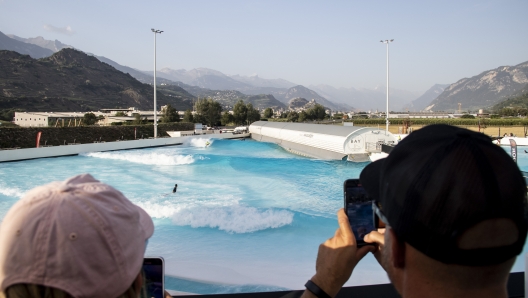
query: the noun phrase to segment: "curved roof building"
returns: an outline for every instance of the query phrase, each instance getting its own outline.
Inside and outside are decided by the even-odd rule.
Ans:
[[[394,145],[396,141],[395,137],[391,134],[377,128],[350,126],[344,126],[298,123],[257,121],[250,125],[249,130],[252,139],[259,141],[276,143],[288,151],[297,154],[309,157],[322,159],[345,160],[361,162],[370,160],[372,155],[378,154],[382,152],[382,145]]]

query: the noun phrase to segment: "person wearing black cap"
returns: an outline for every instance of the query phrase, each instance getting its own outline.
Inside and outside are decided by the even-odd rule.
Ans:
[[[360,173],[360,181],[369,195],[374,200],[376,212],[387,227],[385,231],[373,232],[365,236],[364,240],[377,246],[365,246],[358,249],[345,213],[342,209],[338,212],[339,227],[334,236],[320,246],[316,264],[316,273],[306,285],[305,297],[334,297],[350,276],[355,266],[369,251],[373,252],[401,297],[507,297],[507,280],[517,255],[521,254],[527,235],[527,223],[528,213],[525,182],[517,165],[503,149],[493,144],[490,138],[483,134],[448,125],[430,125],[411,134],[400,142],[386,158],[371,163]]]

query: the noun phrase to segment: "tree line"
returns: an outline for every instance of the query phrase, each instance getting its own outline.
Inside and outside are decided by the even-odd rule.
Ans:
[[[314,121],[318,121],[326,119],[330,117],[326,112],[325,107],[319,104],[315,104],[314,106],[306,110],[300,112],[292,111],[283,112],[280,116],[280,118],[286,118],[288,122],[297,122]],[[266,110],[265,115],[266,117]]]
[[[194,116],[190,109],[185,111],[183,119],[184,122],[199,123],[203,123],[211,127],[214,126],[234,124],[237,125],[248,125],[253,122],[260,120],[261,116],[259,110],[253,107],[254,106],[250,103],[245,104],[243,100],[239,100],[233,107],[233,114],[229,113],[229,111],[223,111],[222,107],[220,103],[210,98],[200,100],[195,104],[196,112]]]

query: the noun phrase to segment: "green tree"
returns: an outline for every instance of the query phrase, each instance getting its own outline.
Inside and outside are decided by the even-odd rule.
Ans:
[[[463,115],[459,118],[466,119],[475,119],[475,116],[469,114],[465,114]]]
[[[224,126],[226,126],[230,124],[235,123],[235,119],[234,116],[227,111],[225,112],[224,112],[221,118],[221,124]]]
[[[126,116],[127,115],[123,112],[121,111],[117,111],[119,112],[116,112],[115,116],[120,117]]]
[[[269,108],[266,108],[264,112],[264,116],[265,118],[269,118],[273,117],[273,113],[274,114],[272,109],[268,107]]]
[[[235,105],[233,109],[233,115],[235,119],[235,123],[238,124],[245,124],[247,119],[247,107],[242,100],[239,100]]]
[[[288,122],[297,122],[297,121],[299,117],[298,113],[294,111],[292,111],[288,113],[288,118],[287,116]]]
[[[133,116],[134,114],[134,119],[133,124],[138,125],[144,124],[140,114],[138,113],[134,113]]]
[[[209,98],[210,99],[199,100],[196,104],[197,114],[199,114],[202,121],[209,126],[214,126],[220,123],[222,107],[221,107],[220,103]]]
[[[298,115],[298,122],[303,122],[307,120],[308,120],[308,115],[305,111],[301,111]]]
[[[246,120],[250,123],[261,120],[260,119],[260,111],[259,113],[258,109],[253,108],[253,105],[250,103],[249,102],[246,106],[247,110],[247,116]]]
[[[309,109],[308,109],[307,113],[309,117],[309,119],[314,120],[321,120],[325,119],[327,115],[325,110],[324,106],[323,106],[319,104],[315,104],[314,106]]]
[[[178,122],[180,120],[179,118],[178,111],[169,104],[167,104],[163,110],[163,114],[161,118],[161,122],[166,123],[174,122]]]
[[[97,118],[94,114],[90,112],[85,114],[82,120],[84,125],[94,125],[96,123],[97,119]]]
[[[191,110],[189,109],[187,109],[184,114],[183,121],[184,122],[188,122],[193,123],[194,121],[193,115]]]

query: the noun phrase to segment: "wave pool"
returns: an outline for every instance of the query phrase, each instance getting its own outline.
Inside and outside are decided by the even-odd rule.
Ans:
[[[252,141],[194,139],[184,145],[160,148],[92,153],[72,157],[50,158],[0,164],[0,220],[4,217],[9,208],[26,192],[36,186],[82,173],[90,173],[96,178],[117,188],[136,204],[144,208],[154,218],[155,232],[147,247],[147,256],[163,256],[166,262],[166,287],[171,290],[202,294],[227,293],[302,289],[304,284],[315,272],[315,261],[318,245],[334,234],[337,224],[335,213],[343,204],[342,184],[345,179],[358,177],[366,163],[314,160],[293,155],[273,144]],[[357,267],[347,285],[375,284],[388,282],[386,275],[370,253]],[[519,167],[528,170],[528,154],[519,154]],[[519,258],[512,271],[524,271],[524,258]],[[172,194],[172,188],[176,182],[178,186],[177,194]]]

